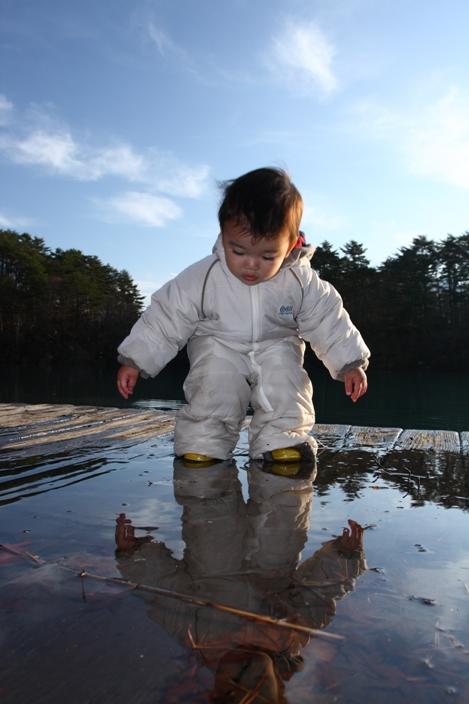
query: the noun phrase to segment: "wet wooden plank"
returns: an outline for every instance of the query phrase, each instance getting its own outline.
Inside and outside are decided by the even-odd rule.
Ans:
[[[116,443],[134,439],[144,439],[173,431],[176,414],[155,409],[117,408],[86,406],[76,406],[69,404],[0,404],[0,449],[13,452],[22,450],[31,453],[46,446],[59,447],[82,441],[92,445],[107,441]],[[430,430],[404,430],[397,428],[354,426],[335,424],[317,424],[311,434],[318,440],[319,447],[344,450],[366,448],[389,451],[412,450],[446,452],[469,454],[469,431],[459,434],[454,431]],[[243,428],[251,419],[247,418]]]
[[[106,438],[113,439],[120,437],[129,437],[136,434],[140,429],[142,421],[149,420],[154,435],[160,434],[160,420],[156,419],[155,415],[151,418],[131,418],[124,416],[110,422],[83,426],[77,430],[66,430],[62,432],[24,438],[14,441],[8,441],[2,444],[1,448],[5,450],[9,450],[36,446],[40,446],[44,444],[61,443],[85,437],[90,438],[90,443],[94,442],[96,435],[98,440]],[[168,432],[166,423],[163,432]],[[116,429],[121,431],[121,433],[114,433]],[[129,420],[133,424],[129,429]]]
[[[174,431],[175,421],[174,417],[166,416],[167,417],[159,416],[158,419],[158,424],[155,428],[155,419],[153,418],[145,422],[140,422],[139,425],[123,430],[112,433],[112,436],[108,436],[113,440],[121,440],[136,439],[143,440]]]
[[[403,432],[402,428],[386,428],[380,427],[352,426],[346,436],[344,448],[360,448],[364,447],[378,449],[388,450],[392,449],[398,439]]]
[[[27,423],[8,429],[9,440],[24,440],[31,438],[49,435],[57,435],[68,432],[72,430],[101,425],[110,421],[128,416],[125,410],[113,408],[80,408],[74,407],[75,411],[69,414],[56,416],[52,418],[42,419],[38,421]]]
[[[0,447],[1,451],[40,450],[44,447],[67,445],[80,439],[89,440],[91,444],[105,440],[114,442],[136,438],[142,439],[170,432],[174,427],[174,415],[152,409],[130,409],[58,405],[50,407],[46,404],[40,404],[35,408],[20,406],[16,415],[17,420],[21,419],[21,424],[11,422],[13,417],[11,406],[8,409],[4,420],[3,407],[0,403],[0,427],[2,431],[0,438]]]
[[[396,449],[409,450],[426,450],[460,453],[461,449],[459,434],[456,431],[434,430],[408,429],[403,431],[396,444]]]
[[[331,448],[338,449],[344,446],[345,438],[350,429],[350,425],[330,424],[316,424],[313,429],[312,434],[318,442],[319,447]]]
[[[5,428],[22,426],[37,422],[44,422],[82,411],[85,407],[79,407],[69,404],[65,405],[57,404],[39,404],[31,405],[19,404],[16,408],[9,404],[8,408],[4,409],[3,404],[0,404],[0,427]]]
[[[460,433],[461,451],[465,454],[469,454],[469,431]]]

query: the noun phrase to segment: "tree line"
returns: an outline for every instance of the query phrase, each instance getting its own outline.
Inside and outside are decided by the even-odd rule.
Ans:
[[[138,316],[144,301],[127,271],[119,271],[101,262],[98,257],[87,255],[76,249],[50,251],[42,238],[0,229],[0,314],[1,356],[5,362],[106,362],[115,361],[117,345]]]
[[[350,314],[372,351],[372,367],[382,369],[411,369],[420,368],[456,370],[467,368],[466,358],[469,342],[469,231],[460,236],[448,235],[444,240],[435,242],[423,236],[415,238],[411,245],[403,247],[377,267],[371,266],[364,247],[353,239],[338,251],[326,240],[316,250],[311,264],[319,274],[338,289]],[[143,300],[128,272],[118,270],[76,249],[50,251],[42,238],[0,229],[0,312],[1,356],[4,361],[74,362],[115,363],[116,347],[141,312]],[[309,356],[307,365],[314,364]],[[187,363],[182,356],[180,365]]]
[[[320,275],[338,289],[353,320],[362,333],[372,352],[372,367],[382,369],[411,369],[422,368],[446,370],[466,370],[469,339],[469,231],[460,236],[448,235],[444,240],[435,242],[423,236],[415,237],[411,245],[402,247],[378,267],[372,267],[361,244],[352,240],[338,252],[326,241],[316,251],[311,263]]]

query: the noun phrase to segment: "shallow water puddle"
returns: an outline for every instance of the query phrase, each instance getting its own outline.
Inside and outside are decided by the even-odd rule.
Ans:
[[[170,437],[117,449],[78,449],[75,455],[38,457],[24,466],[0,465],[1,518],[0,593],[3,674],[0,691],[3,702],[69,702],[292,702],[464,702],[469,700],[469,486],[467,457],[345,451],[319,453],[317,479],[312,481],[312,467],[276,466],[270,471],[246,460],[244,435],[235,462],[194,469],[172,459]],[[128,584],[106,582],[94,577],[119,578]],[[226,605],[244,613],[226,612]]]

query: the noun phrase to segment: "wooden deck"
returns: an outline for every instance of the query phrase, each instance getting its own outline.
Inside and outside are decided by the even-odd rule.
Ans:
[[[170,432],[174,429],[175,414],[151,409],[120,408],[48,404],[0,404],[0,456],[10,458],[54,453],[78,446],[96,447],[133,443],[156,437]],[[320,447],[346,451],[351,450],[418,451],[469,455],[469,433],[443,430],[414,430],[410,429],[317,424],[313,431]]]

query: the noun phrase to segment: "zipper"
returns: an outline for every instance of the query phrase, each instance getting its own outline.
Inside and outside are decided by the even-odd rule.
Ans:
[[[259,345],[258,341],[260,336],[261,321],[260,314],[260,296],[258,286],[254,286],[250,288],[252,324],[252,349],[248,354],[253,370],[257,377],[257,387],[260,405],[265,412],[272,412],[273,408],[268,399],[263,388],[262,379],[262,369],[256,360],[255,356]]]
[[[255,286],[250,287],[251,299],[252,325],[252,342],[254,343],[258,341],[260,334],[260,317],[259,294],[258,288],[259,287]]]

